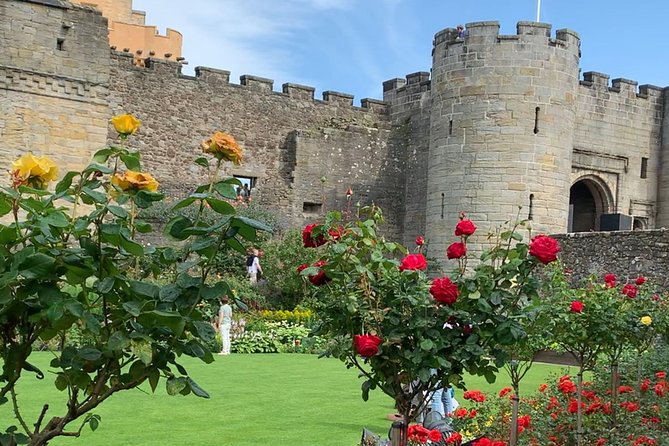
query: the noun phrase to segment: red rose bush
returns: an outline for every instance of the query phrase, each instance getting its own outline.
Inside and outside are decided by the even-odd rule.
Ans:
[[[305,246],[319,245],[324,263],[320,268],[310,267],[302,269],[301,276],[309,278],[322,271],[329,280],[317,288],[315,309],[322,322],[318,333],[331,339],[329,354],[358,369],[363,379],[362,394],[366,401],[370,390],[379,389],[393,398],[398,412],[404,416],[405,426],[417,415],[417,406],[438,387],[460,385],[466,373],[482,375],[492,380],[501,364],[510,358],[504,347],[526,336],[520,323],[526,305],[537,295],[537,281],[533,277],[533,271],[558,251],[546,248],[533,255],[514,226],[505,240],[484,254],[480,263],[474,269],[459,268],[450,274],[428,278],[428,270],[439,267],[421,252],[409,253],[407,248],[380,235],[379,225],[383,222],[381,211],[375,207],[361,209],[362,221],[343,222],[340,213],[331,212],[322,225],[308,225],[303,234]],[[462,213],[453,233],[459,238],[449,252],[441,254],[443,263],[448,256],[465,263],[468,239],[476,230],[476,225]],[[414,427],[414,440],[431,439],[424,432]],[[415,242],[419,250],[423,247],[424,239],[419,237]],[[337,238],[330,236],[330,229],[339,227]],[[449,444],[455,444],[457,436],[452,436]],[[551,239],[542,243],[551,247]]]

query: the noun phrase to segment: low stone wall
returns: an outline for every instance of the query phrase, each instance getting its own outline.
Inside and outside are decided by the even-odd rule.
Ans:
[[[553,235],[559,241],[562,247],[560,258],[566,267],[573,270],[575,278],[579,279],[584,278],[591,274],[602,276],[607,273],[614,273],[622,280],[635,278],[639,275],[644,275],[653,283],[664,288],[669,287],[669,231],[662,229],[657,230],[600,232]]]

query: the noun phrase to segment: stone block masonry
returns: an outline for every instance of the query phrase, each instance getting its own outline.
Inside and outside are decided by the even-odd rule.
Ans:
[[[145,167],[156,175],[164,190],[179,196],[203,180],[204,173],[192,160],[202,155],[199,143],[216,130],[223,130],[233,135],[244,148],[245,156],[242,166],[226,166],[226,174],[256,179],[252,197],[261,203],[275,209],[286,225],[299,225],[321,217],[323,210],[341,209],[348,186],[354,190],[353,200],[364,206],[373,202],[382,205],[391,222],[400,221],[404,172],[400,165],[404,160],[388,145],[389,125],[385,104],[372,100],[363,100],[363,107],[353,106],[353,96],[331,91],[323,92],[323,100],[314,100],[312,87],[286,83],[282,93],[273,91],[273,80],[249,75],[241,75],[240,84],[230,84],[228,71],[197,67],[195,77],[180,75],[180,64],[149,59],[143,68],[134,66],[130,54],[112,53],[110,102],[114,113],[131,112],[143,121],[142,129],[131,141],[141,152]],[[393,224],[391,231],[400,234]]]
[[[90,8],[71,5],[63,1],[29,1],[0,3],[0,40],[2,47],[0,54],[0,151],[0,161],[5,168],[15,159],[27,151],[48,155],[56,159],[62,172],[83,167],[89,162],[91,152],[105,145],[108,119],[109,48],[106,39],[106,20]]]

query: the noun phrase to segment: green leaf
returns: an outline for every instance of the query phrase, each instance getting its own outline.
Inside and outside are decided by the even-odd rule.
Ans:
[[[137,232],[145,234],[153,231],[152,225],[146,222],[138,220],[136,220],[135,223],[135,228]]]
[[[148,379],[149,382],[152,392],[156,393],[155,392],[155,391],[159,382],[160,376],[160,371],[157,369],[153,369],[149,372]]]
[[[183,233],[185,230],[193,226],[193,222],[186,217],[182,216],[178,216],[171,219],[166,226],[164,230],[165,235],[180,241],[188,238],[188,234]]]
[[[114,351],[121,351],[128,347],[131,342],[129,338],[123,332],[117,331],[110,336],[107,342],[108,348]]]
[[[223,215],[228,215],[235,214],[235,208],[229,203],[223,200],[216,199],[211,197],[205,199],[206,203],[216,212]]]
[[[122,305],[125,310],[130,314],[135,317],[139,316],[142,306],[143,308],[143,304],[142,302],[134,301],[130,301],[128,302],[124,302]]]
[[[37,253],[27,257],[24,261],[19,264],[19,272],[25,279],[47,278],[52,272],[55,264],[55,259],[43,253]]]
[[[140,162],[140,156],[139,152],[130,152],[126,154],[121,154],[119,157],[123,162],[129,170],[136,171],[141,171]]]
[[[128,213],[126,209],[120,206],[116,205],[108,205],[107,208],[110,212],[112,214],[117,217],[122,218],[124,219],[128,217]]]
[[[68,190],[72,183],[73,178],[79,175],[79,172],[73,171],[68,171],[65,175],[55,186],[55,192],[60,193],[64,192]]]
[[[181,289],[178,285],[174,284],[169,284],[162,287],[159,292],[159,297],[160,301],[165,302],[174,302],[181,294]]]
[[[206,300],[211,300],[216,299],[225,295],[229,293],[230,288],[226,282],[220,281],[222,282],[218,282],[212,286],[205,285],[200,288],[201,296]]]
[[[114,152],[115,151],[111,148],[105,148],[96,152],[93,156],[93,161],[100,163],[105,163],[108,159]]]
[[[187,387],[187,382],[186,378],[182,377],[169,377],[166,381],[166,390],[168,394],[172,396],[180,394],[183,389]]]
[[[468,296],[469,299],[475,300],[480,298],[481,297],[481,293],[477,290],[474,290],[476,291],[470,293]]]
[[[74,316],[79,317],[77,318],[82,317],[84,310],[84,309],[83,305],[79,302],[75,300],[67,300],[64,302],[64,306],[67,311]]]
[[[41,223],[45,223],[51,226],[58,228],[64,228],[69,226],[69,220],[67,216],[63,213],[58,211],[51,213],[44,217],[40,221]]]
[[[197,200],[196,199],[192,197],[188,197],[178,202],[172,207],[172,211],[180,209],[188,206]]]
[[[214,185],[214,190],[218,193],[225,198],[233,200],[236,199],[237,195],[234,185],[224,182],[219,182]]]
[[[107,200],[107,195],[104,193],[91,189],[88,187],[84,186],[82,189],[82,195],[84,195],[90,198],[93,202],[101,204],[106,202]]]
[[[98,350],[94,348],[90,347],[84,347],[79,349],[77,355],[81,358],[88,361],[94,361],[98,360],[101,356],[101,352]]]
[[[132,240],[125,235],[125,233],[121,232],[121,236],[119,240],[120,242],[120,246],[126,251],[133,256],[140,257],[144,255],[144,250],[142,246],[138,243]]]
[[[210,166],[208,158],[204,157],[198,157],[195,161],[194,160],[195,164],[199,165],[205,168],[209,168]]]
[[[191,390],[196,396],[204,398],[208,398],[211,396],[203,389],[193,380],[189,377],[187,379]]]
[[[247,217],[241,216],[234,216],[234,220],[241,222],[256,229],[257,229],[271,233],[273,232],[271,227],[261,222]]]
[[[112,290],[113,287],[115,282],[115,278],[113,277],[106,277],[102,280],[96,283],[96,287],[97,291],[103,294],[105,294]]]
[[[2,216],[7,214],[11,211],[13,207],[11,198],[4,194],[0,194],[0,216]]]
[[[434,347],[434,342],[430,339],[426,339],[428,338],[421,340],[420,345],[421,349],[425,351],[429,351],[433,349]]]
[[[132,340],[130,348],[132,353],[138,357],[145,365],[149,365],[152,361],[153,357],[153,353],[151,344],[144,340]]]
[[[96,415],[91,415],[88,419],[88,423],[91,430],[94,431],[99,427],[100,419],[100,417]]]
[[[129,283],[132,291],[136,294],[140,296],[147,297],[151,299],[155,299],[159,294],[160,288],[156,285],[149,283],[137,281],[130,281]]]

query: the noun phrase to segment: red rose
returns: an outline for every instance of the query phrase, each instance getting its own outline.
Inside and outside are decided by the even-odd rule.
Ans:
[[[433,280],[429,291],[433,298],[439,302],[444,304],[451,305],[456,302],[459,295],[459,290],[457,284],[453,283],[450,278],[446,277],[441,278],[437,278]]]
[[[305,269],[309,267],[309,265],[305,263],[300,265],[296,268],[297,272],[300,273]]]
[[[582,313],[582,312],[584,308],[584,304],[580,301],[574,301],[571,303],[570,310],[571,312],[578,313]]]
[[[465,244],[461,242],[455,242],[448,246],[446,253],[448,259],[458,259],[466,255],[467,249]]]
[[[423,236],[417,236],[415,240],[415,244],[418,246],[422,246],[425,244],[425,240]]]
[[[317,238],[313,238],[312,233],[313,229],[319,226],[318,224],[310,224],[305,227],[302,232],[303,243],[304,247],[310,248],[314,248],[322,245],[326,242],[323,234],[319,234]]]
[[[655,377],[659,380],[664,380],[666,377],[666,372],[662,371],[659,371],[655,373]]]
[[[379,347],[383,341],[380,337],[370,334],[366,334],[364,335],[355,335],[353,339],[353,345],[356,352],[362,357],[367,358],[375,355],[379,352]]]
[[[308,276],[309,281],[316,286],[321,286],[325,284],[331,280],[326,274],[326,272],[322,269],[316,274]],[[312,266],[316,267],[321,268],[326,265],[327,261],[323,260],[319,260]]]
[[[520,426],[525,428],[529,428],[531,423],[531,416],[529,415],[526,415],[518,417],[518,426]]]
[[[446,444],[452,444],[459,445],[462,440],[462,435],[456,432],[450,435],[446,440]]]
[[[646,278],[643,276],[638,276],[636,280],[635,281],[636,285],[642,285],[646,282]]]
[[[428,435],[428,438],[431,442],[436,443],[442,440],[442,432],[436,429],[431,429]]]
[[[636,297],[638,292],[638,288],[633,284],[625,284],[622,289],[621,291],[622,293],[630,298],[634,298]]]
[[[501,390],[500,389],[499,396],[500,398],[505,396],[507,394],[512,391],[512,389],[508,387],[506,387]]]
[[[463,394],[463,398],[469,400],[471,400],[477,402],[484,402],[486,398],[484,394],[480,391],[476,390],[473,390],[469,391],[465,391]]]
[[[557,254],[560,250],[560,246],[557,240],[545,235],[540,235],[533,238],[529,247],[529,253],[538,259],[542,264],[547,264],[556,260],[557,258]]]
[[[337,226],[339,227],[328,229],[328,233],[331,238],[331,239],[336,241],[338,240],[344,235],[345,231],[343,227],[341,226]]]
[[[617,286],[616,285],[617,278],[615,274],[613,274],[609,273],[604,276],[604,281],[607,286],[612,288],[613,287]]]
[[[409,270],[425,270],[427,267],[427,263],[425,257],[421,254],[410,254],[403,258],[399,267],[400,271]]]
[[[477,229],[474,223],[470,220],[466,219],[462,219],[456,224],[455,231],[455,236],[463,236],[467,237],[473,234]]]

